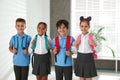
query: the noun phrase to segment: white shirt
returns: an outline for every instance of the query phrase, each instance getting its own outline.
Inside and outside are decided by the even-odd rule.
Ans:
[[[93,51],[92,51],[90,46],[88,42],[89,38],[89,33],[85,35],[82,34],[81,37],[81,42],[78,49],[78,52],[83,53],[93,53]],[[100,50],[100,43],[97,42],[94,36],[93,35],[93,40],[96,44],[96,47],[93,49],[98,53]]]
[[[44,35],[40,36],[38,35],[36,43],[36,47],[34,53],[39,54],[47,54],[48,50],[46,48]],[[32,53],[32,49],[31,48],[32,44],[30,43],[29,49],[29,53]],[[49,42],[50,42],[50,38],[48,37]],[[31,43],[33,40],[32,38]]]

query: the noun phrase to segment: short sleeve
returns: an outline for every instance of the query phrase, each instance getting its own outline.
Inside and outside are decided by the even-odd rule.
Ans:
[[[29,44],[28,50],[29,54],[32,54],[32,41],[35,39],[31,39],[30,43]]]
[[[29,45],[31,40],[31,35],[30,37],[29,35],[27,41]]]
[[[9,43],[9,46],[13,46],[14,44],[14,36],[12,36]]]
[[[72,44],[75,40],[71,35],[71,46]]]
[[[48,35],[48,41],[51,42],[51,39]]]
[[[97,53],[100,52],[101,48],[101,46],[100,41],[99,43],[93,35],[93,40],[96,44],[96,47],[94,49]]]
[[[55,38],[51,41],[51,45],[50,43],[51,48],[54,48],[55,46]]]

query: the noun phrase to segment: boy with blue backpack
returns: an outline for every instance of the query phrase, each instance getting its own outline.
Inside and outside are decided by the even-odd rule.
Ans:
[[[28,50],[29,44],[31,40],[31,37],[28,35],[24,33],[24,31],[26,27],[26,21],[24,19],[20,18],[16,19],[16,27],[15,27],[17,31],[17,34],[11,37],[11,39],[9,43],[9,51],[14,54],[13,56],[13,60],[14,68],[15,76],[16,80],[28,80],[29,65],[30,61],[30,55],[28,54]]]

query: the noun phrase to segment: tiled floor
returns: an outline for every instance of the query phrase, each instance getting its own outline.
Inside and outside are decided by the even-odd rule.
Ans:
[[[98,73],[98,77],[93,78],[93,80],[120,80],[120,72],[117,72],[117,73],[114,71],[104,71],[106,70],[103,71],[99,70]],[[52,66],[52,71],[48,78],[48,80],[55,80],[54,66],[53,68]],[[31,68],[30,70],[29,79],[27,80],[36,80],[36,77],[32,74],[31,73]],[[8,78],[7,80],[15,80],[14,77],[14,73],[11,73],[11,74]],[[79,77],[76,77],[73,73],[73,80],[79,80]]]

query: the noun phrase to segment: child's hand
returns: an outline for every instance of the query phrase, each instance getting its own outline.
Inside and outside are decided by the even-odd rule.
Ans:
[[[73,53],[69,51],[66,51],[66,55],[68,56],[72,56]]]
[[[76,46],[80,44],[81,42],[81,40],[77,40],[73,42],[73,46]]]
[[[88,43],[91,45],[96,46],[96,43],[94,41],[90,40],[88,40]]]
[[[34,41],[33,39],[31,42],[31,49],[33,47]]]
[[[14,54],[18,53],[17,52],[17,51],[14,47],[12,50],[13,55]]]
[[[34,44],[34,40],[30,43],[33,45]]]
[[[48,41],[48,45],[50,48],[50,41]]]
[[[55,54],[57,54],[57,49],[58,48],[54,47],[53,52]]]
[[[17,52],[17,51],[13,46],[9,46],[9,51],[14,54],[18,53]]]
[[[28,50],[27,49],[23,49],[23,53],[26,54],[28,54]]]

